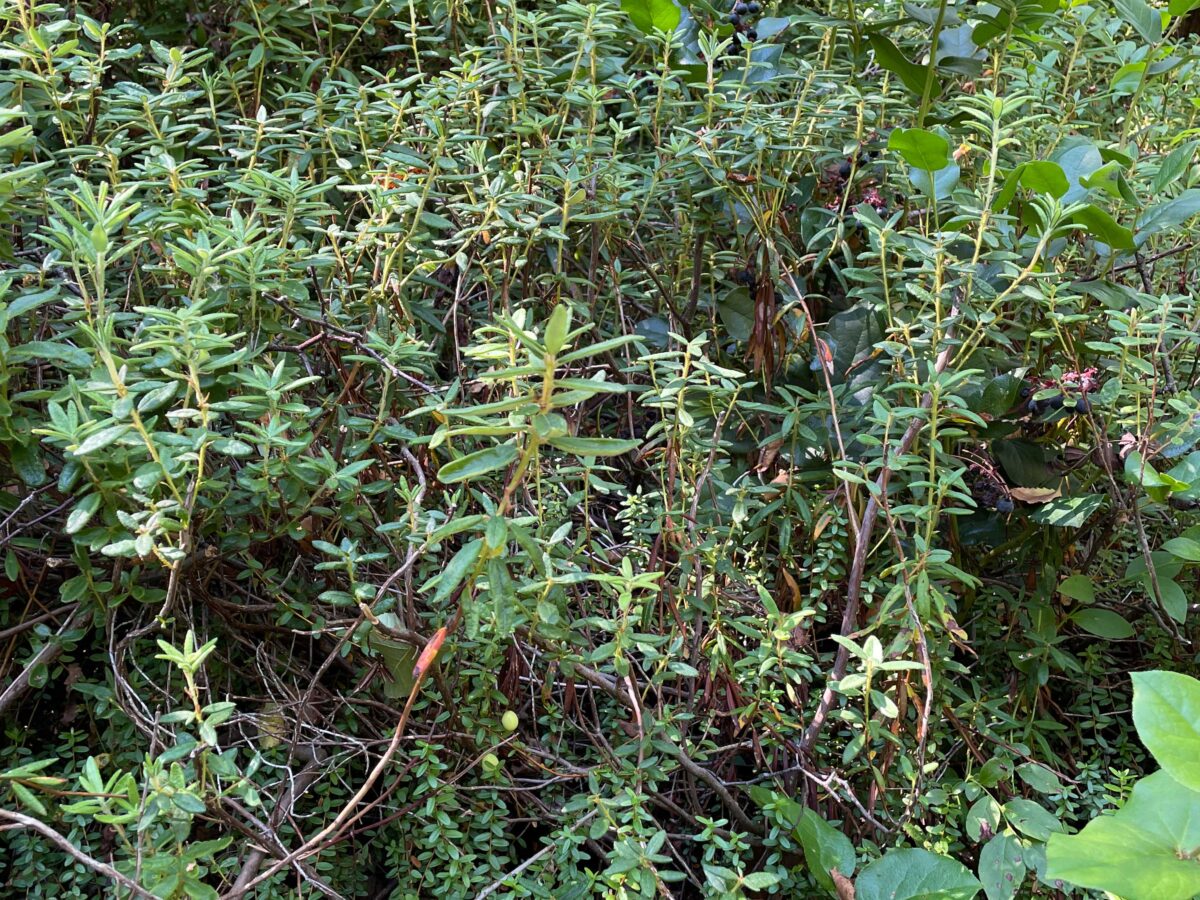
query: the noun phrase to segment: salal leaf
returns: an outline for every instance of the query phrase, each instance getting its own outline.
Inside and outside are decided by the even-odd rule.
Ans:
[[[1135,246],[1132,232],[1120,224],[1106,211],[1092,204],[1088,204],[1075,212],[1071,219],[1074,223],[1082,226],[1084,230],[1097,240],[1117,250],[1134,250]]]
[[[949,143],[947,139],[936,133],[921,128],[897,128],[889,136],[888,149],[898,152],[908,165],[926,172],[940,172],[951,162]]]
[[[673,32],[681,22],[681,10],[672,0],[621,0],[621,7],[638,29],[646,34],[652,34],[656,30],[664,32]]]
[[[1100,816],[1075,835],[1054,834],[1048,842],[1046,878],[1114,894],[1132,900],[1188,900],[1200,892],[1200,793],[1178,783],[1164,770],[1139,780],[1126,804],[1113,814]],[[1198,744],[1192,743],[1193,756]]]
[[[960,863],[953,859],[935,854],[923,849],[902,849],[891,851],[862,871],[856,882],[856,900],[957,900],[972,900],[982,888],[980,882]]]
[[[1162,671],[1134,673],[1133,719],[1140,738],[1159,764],[1173,778],[1191,790],[1200,792],[1200,681],[1184,674]],[[1200,824],[1200,805],[1192,812]],[[1200,869],[1200,860],[1195,863]]]
[[[846,877],[853,875],[856,859],[854,847],[848,838],[811,809],[804,809],[800,816],[795,829],[795,834],[802,847],[809,870],[821,886],[832,892],[837,889],[829,872],[834,869]]]

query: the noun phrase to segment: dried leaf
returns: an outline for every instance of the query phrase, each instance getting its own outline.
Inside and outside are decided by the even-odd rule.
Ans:
[[[1011,494],[1014,499],[1027,503],[1035,504],[1046,503],[1061,496],[1061,488],[1032,488],[1018,487],[1011,490]]]

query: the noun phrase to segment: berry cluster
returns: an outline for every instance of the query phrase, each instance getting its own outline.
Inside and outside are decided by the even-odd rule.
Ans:
[[[1015,507],[1007,488],[993,474],[974,467],[971,473],[971,493],[981,509],[993,509],[1003,514],[1012,513]]]
[[[744,1],[746,0],[737,0],[733,6],[732,11],[728,17],[728,21],[739,35],[743,35],[746,39],[752,42],[757,40],[758,35],[754,25],[747,21],[747,17],[757,18],[762,9],[761,4],[756,0]]]
[[[1020,395],[1029,413],[1036,416],[1062,409],[1067,409],[1076,413],[1087,413],[1090,409],[1090,402],[1087,395],[1099,389],[1098,370],[1093,367],[1079,372],[1071,371],[1063,373],[1061,377],[1037,379],[1023,387]],[[1047,396],[1037,396],[1048,391],[1057,391]]]

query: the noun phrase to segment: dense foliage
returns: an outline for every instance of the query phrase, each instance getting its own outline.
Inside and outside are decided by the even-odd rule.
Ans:
[[[1086,857],[1166,793],[1172,814],[1200,821],[1195,766],[1177,762],[1200,745],[1196,592],[1200,548],[1200,387],[1195,265],[1200,254],[1200,78],[1191,0],[959,3],[858,0],[822,5],[703,1],[232,0],[223,4],[5,1],[0,26],[0,895],[37,897],[928,897],[1084,896],[1091,887],[1162,900],[1164,885],[1109,880]],[[1191,897],[1200,834],[1164,824],[1160,844],[1178,897]]]

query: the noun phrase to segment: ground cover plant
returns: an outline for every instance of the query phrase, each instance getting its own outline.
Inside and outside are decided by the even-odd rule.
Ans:
[[[7,3],[0,10],[0,889],[2,897],[834,897],[843,898],[1190,897],[1200,892],[1196,587],[1200,556],[1200,397],[1195,264],[1200,256],[1200,88],[1193,2],[742,2],[459,0]]]

